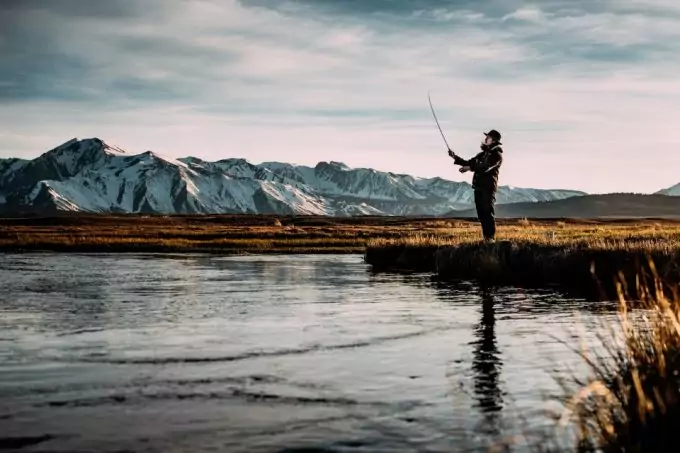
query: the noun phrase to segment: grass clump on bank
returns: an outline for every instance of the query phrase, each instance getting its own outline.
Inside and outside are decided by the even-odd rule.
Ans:
[[[635,452],[678,451],[680,444],[677,428],[680,417],[680,298],[675,284],[672,297],[662,286],[662,280],[656,275],[651,289],[639,284],[636,292],[642,296],[635,304],[637,308],[634,312],[629,309],[631,303],[625,285],[619,286],[620,325],[600,337],[605,351],[594,357],[582,353],[591,370],[591,375],[583,382],[575,381],[579,388],[567,401],[567,409],[563,421],[572,421],[575,425],[577,452]]]
[[[479,241],[478,233],[469,230],[455,236],[447,235],[417,234],[394,239],[376,239],[368,242],[365,258],[377,270],[405,270],[436,273],[442,279],[477,279],[487,283],[535,286],[560,286],[578,288],[585,293],[616,298],[616,288],[612,281],[621,271],[627,284],[634,287],[637,274],[648,272],[645,264],[652,260],[663,280],[680,282],[680,230],[674,224],[659,228],[656,224],[610,225],[567,225],[556,231],[553,225],[525,226],[521,223],[501,227],[499,236],[502,240],[494,244],[485,244]]]

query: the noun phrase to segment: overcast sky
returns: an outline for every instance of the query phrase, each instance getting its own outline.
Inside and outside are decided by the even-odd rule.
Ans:
[[[0,156],[32,158],[71,138],[99,137],[136,154],[151,149],[175,157],[191,155],[211,160],[241,156],[255,163],[274,160],[313,165],[322,160],[342,161],[350,166],[469,181],[470,177],[454,170],[428,107],[429,90],[451,147],[466,157],[478,152],[483,130],[497,128],[503,135],[505,162],[501,172],[501,184],[542,188],[572,188],[595,192],[628,191],[651,192],[680,182],[680,2],[673,0],[308,0],[289,1],[259,0],[0,0]]]

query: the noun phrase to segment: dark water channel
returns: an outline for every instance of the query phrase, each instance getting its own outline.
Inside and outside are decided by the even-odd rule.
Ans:
[[[560,408],[545,398],[558,390],[554,375],[585,372],[584,364],[568,346],[578,346],[579,335],[591,336],[604,317],[586,303],[565,298],[554,292],[480,288],[471,283],[440,284],[423,275],[403,276],[371,273],[361,256],[256,256],[252,257],[77,255],[0,255],[0,450],[65,452],[94,451],[250,451],[485,451],[492,439],[527,430],[551,430],[554,424],[544,411]]]

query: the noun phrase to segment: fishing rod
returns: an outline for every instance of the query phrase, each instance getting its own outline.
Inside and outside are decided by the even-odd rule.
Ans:
[[[430,105],[432,113],[436,122],[437,126],[446,145],[448,150],[451,157],[455,156],[455,154],[451,149],[441,128],[435,112],[434,108],[432,104],[430,93],[428,91],[428,98]]]

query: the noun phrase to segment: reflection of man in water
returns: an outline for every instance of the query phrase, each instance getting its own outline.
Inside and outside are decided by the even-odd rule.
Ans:
[[[498,432],[499,413],[503,407],[502,393],[499,387],[499,380],[501,364],[495,333],[495,312],[493,296],[488,289],[482,288],[481,322],[474,329],[475,340],[471,343],[474,347],[473,352],[472,367],[474,383],[474,391],[480,411],[484,414],[489,429],[494,433]]]

